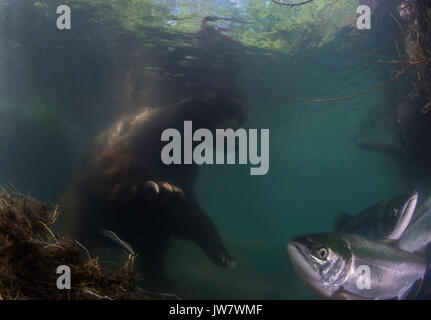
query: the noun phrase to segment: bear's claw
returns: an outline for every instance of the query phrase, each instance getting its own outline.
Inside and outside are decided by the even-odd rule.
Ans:
[[[145,193],[147,194],[149,198],[154,198],[155,196],[159,196],[163,194],[164,194],[166,198],[170,198],[173,196],[178,196],[183,199],[185,198],[185,195],[182,189],[178,187],[167,182],[155,182],[150,180],[145,183],[144,188],[146,191],[153,190],[149,193]]]
[[[152,189],[158,194],[160,190],[158,185],[153,181],[148,181],[146,182],[144,187],[147,189]]]
[[[160,189],[158,185],[153,181],[147,181],[144,185],[144,192],[147,199],[154,199],[160,193]]]
[[[236,267],[236,262],[232,260],[225,257],[225,255],[221,254],[219,256],[221,262],[223,266],[231,270],[235,269]]]
[[[178,194],[181,198],[185,199],[185,195],[182,189],[176,186],[172,185],[170,185],[172,189],[172,191],[176,194]]]

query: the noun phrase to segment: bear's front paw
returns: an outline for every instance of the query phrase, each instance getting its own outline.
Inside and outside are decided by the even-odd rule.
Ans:
[[[144,185],[144,190],[145,196],[149,199],[160,199],[165,200],[184,199],[185,195],[182,189],[176,186],[164,181],[160,182],[156,182],[149,180]]]
[[[231,270],[235,269],[236,267],[236,262],[229,257],[229,258],[224,255],[225,254],[220,254],[219,257],[219,259],[221,266],[225,267]]]

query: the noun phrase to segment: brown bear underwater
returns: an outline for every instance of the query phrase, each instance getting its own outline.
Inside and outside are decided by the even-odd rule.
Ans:
[[[71,185],[64,198],[66,222],[71,236],[75,237],[91,250],[99,246],[105,241],[100,233],[101,229],[112,230],[123,240],[129,243],[137,253],[144,266],[142,271],[146,279],[156,280],[163,277],[164,259],[172,236],[195,242],[214,264],[232,269],[235,264],[208,215],[199,205],[193,191],[198,169],[197,165],[176,165],[166,166],[161,161],[161,149],[166,142],[161,142],[161,132],[168,128],[182,129],[185,120],[192,120],[194,128],[206,128],[213,131],[218,128],[237,128],[245,118],[246,110],[241,98],[234,94],[227,94],[195,98],[172,106],[153,109],[147,108],[136,114],[123,117],[95,139],[88,147],[79,163]]]

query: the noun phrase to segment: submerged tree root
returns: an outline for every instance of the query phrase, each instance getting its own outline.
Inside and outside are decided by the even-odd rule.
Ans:
[[[51,208],[31,197],[17,192],[10,193],[4,189],[0,189],[0,299],[149,299],[154,298],[152,294],[141,289],[135,284],[133,270],[134,256],[129,255],[122,267],[112,272],[108,272],[99,265],[97,259],[93,259],[82,245],[74,240],[63,238],[50,230],[58,215],[59,207]],[[57,288],[57,279],[62,275],[55,273],[59,265],[67,265],[71,271],[71,290],[65,289],[61,290]]]

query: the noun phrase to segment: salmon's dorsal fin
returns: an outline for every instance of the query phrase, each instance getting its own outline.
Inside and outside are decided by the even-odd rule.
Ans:
[[[337,212],[336,215],[334,225],[334,230],[337,231],[338,231],[343,228],[344,225],[352,219],[352,216],[346,212],[340,211],[341,212]]]

